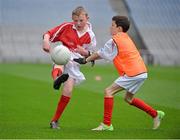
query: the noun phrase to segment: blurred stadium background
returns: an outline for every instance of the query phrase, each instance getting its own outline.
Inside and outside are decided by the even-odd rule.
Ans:
[[[129,33],[135,41],[146,63],[154,65],[164,65],[173,66],[180,65],[180,26],[180,0],[104,0],[31,0],[0,0],[0,62],[4,63],[11,62],[21,62],[44,63],[49,63],[50,61],[49,56],[41,50],[42,34],[49,29],[65,21],[71,21],[71,12],[76,6],[83,5],[89,12],[90,20],[93,25],[95,34],[97,35],[98,47],[102,47],[105,42],[110,38],[109,33],[109,27],[111,23],[111,17],[117,14],[126,15],[131,19],[132,24]]]
[[[32,139],[65,139],[69,138],[78,139],[118,139],[122,138],[129,139],[180,139],[180,93],[180,74],[179,70],[180,62],[180,0],[0,0],[0,139],[23,139]],[[135,42],[143,58],[148,65],[149,77],[147,81],[140,90],[140,94],[136,96],[141,98],[154,107],[162,110],[167,114],[159,130],[155,131],[151,130],[152,120],[143,112],[135,108],[128,106],[123,100],[123,93],[115,97],[115,105],[113,113],[113,124],[116,130],[111,133],[93,133],[89,130],[98,125],[102,118],[103,110],[103,90],[118,76],[116,71],[112,65],[97,65],[92,69],[88,65],[82,67],[82,72],[85,74],[87,81],[76,87],[73,93],[73,97],[66,111],[63,115],[60,131],[52,131],[49,127],[49,122],[56,107],[60,94],[52,88],[51,69],[51,61],[49,55],[42,50],[42,35],[49,29],[65,21],[71,21],[71,10],[80,5],[84,6],[89,13],[90,19],[97,37],[97,49],[103,46],[106,41],[110,38],[109,31],[112,16],[119,14],[128,16],[132,22],[129,32],[128,32]],[[95,76],[102,76],[102,81],[95,80]],[[98,63],[104,63],[103,60]]]

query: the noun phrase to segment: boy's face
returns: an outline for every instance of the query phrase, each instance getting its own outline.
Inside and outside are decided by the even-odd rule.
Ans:
[[[83,13],[79,15],[80,16],[74,15],[72,16],[72,20],[74,21],[75,26],[78,31],[80,31],[84,30],[85,27],[88,21],[88,17],[84,14]]]
[[[122,30],[121,29],[119,26],[118,28],[115,22],[115,21],[112,20],[112,25],[111,23],[110,31],[111,35],[115,35]]]

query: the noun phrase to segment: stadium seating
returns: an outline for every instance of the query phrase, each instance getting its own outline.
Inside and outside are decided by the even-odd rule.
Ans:
[[[71,10],[77,5],[77,1],[86,7],[88,7],[90,18],[94,28],[97,38],[98,47],[102,47],[110,36],[108,30],[110,22],[109,21],[113,15],[120,14],[129,16],[133,24],[132,25],[129,32],[135,41],[146,63],[158,65],[180,65],[180,20],[180,15],[179,17],[180,10],[179,6],[180,4],[180,0],[136,0],[138,1],[130,0],[121,1],[117,0],[94,0],[87,2],[79,0],[75,1],[71,0],[70,5],[68,2],[63,5],[53,4],[59,2],[59,0],[46,1],[49,3],[44,5],[44,0],[34,0],[28,1],[20,0],[16,1],[6,0],[7,1],[0,0],[0,49],[0,62],[34,62],[49,63],[50,61],[49,57],[46,53],[42,51],[42,34],[48,29],[64,21],[68,21],[71,19],[66,16],[71,14]],[[100,12],[96,13],[97,7]],[[47,8],[52,9],[47,12]],[[64,10],[63,13],[58,9]]]
[[[129,13],[135,24],[147,49],[153,56],[153,64],[168,65],[179,65],[180,63],[180,54],[179,56],[180,50],[180,39],[179,41],[180,35],[180,19],[179,15],[180,11],[179,4],[180,6],[180,1],[178,0],[168,1],[170,0],[140,0],[136,1],[128,0],[123,1],[125,2],[128,8]]]
[[[51,62],[49,57],[42,49],[42,36],[44,32],[53,27],[63,22],[67,21],[71,21],[71,13],[73,9],[79,5],[83,6],[88,10],[90,18],[91,23],[92,23],[97,36],[98,43],[98,47],[102,47],[106,40],[110,38],[109,33],[109,21],[111,17],[114,13],[109,4],[109,0],[97,0],[99,1],[93,0],[88,2],[80,0],[75,0],[77,1],[72,0],[64,1],[62,5],[62,0],[50,0],[52,1],[36,0],[27,1],[21,0],[16,1],[8,0],[0,0],[0,44],[1,42],[0,49],[0,62],[31,62],[36,63],[38,62],[43,63],[47,63]],[[96,13],[97,9],[102,12]],[[104,14],[106,11],[106,17]]]
[[[34,62],[32,63],[41,62],[48,62],[50,61],[48,55],[47,55],[44,53],[43,53],[41,45],[42,33],[41,35],[42,31],[40,28],[35,28],[31,27],[30,29],[17,26],[1,26],[1,32],[0,37],[1,41],[0,50],[1,54],[0,58],[0,62]]]

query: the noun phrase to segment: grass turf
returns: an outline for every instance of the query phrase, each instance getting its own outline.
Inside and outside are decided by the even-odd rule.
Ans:
[[[61,130],[53,130],[49,128],[49,122],[56,108],[56,106],[60,96],[60,92],[52,90],[52,81],[50,76],[51,70],[51,65],[41,64],[0,64],[0,139],[22,138],[51,139],[55,138],[62,139],[68,138],[79,139],[101,139],[132,138],[137,139],[141,138],[146,139],[161,139],[180,138],[180,91],[180,67],[149,67],[149,77],[148,79],[139,91],[136,96],[142,99],[157,109],[163,110],[166,114],[166,115],[159,129],[155,131],[151,129],[152,127],[152,119],[145,113],[134,107],[130,106],[123,101],[124,92],[115,96],[115,100],[112,123],[115,129],[113,132],[92,132],[90,129],[99,125],[103,117],[103,90],[116,79],[118,75],[114,68],[110,65],[99,66],[99,64],[93,68],[89,66],[83,66],[82,69],[86,76],[87,80],[83,83],[74,89],[72,98],[63,115],[60,122]],[[94,79],[97,74],[102,77],[102,81],[97,81]]]

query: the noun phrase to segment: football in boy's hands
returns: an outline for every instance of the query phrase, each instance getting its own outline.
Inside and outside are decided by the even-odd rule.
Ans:
[[[52,49],[50,52],[50,54],[51,58],[54,63],[59,65],[63,65],[67,64],[71,57],[71,53],[69,49],[63,45],[61,44],[53,48]]]

